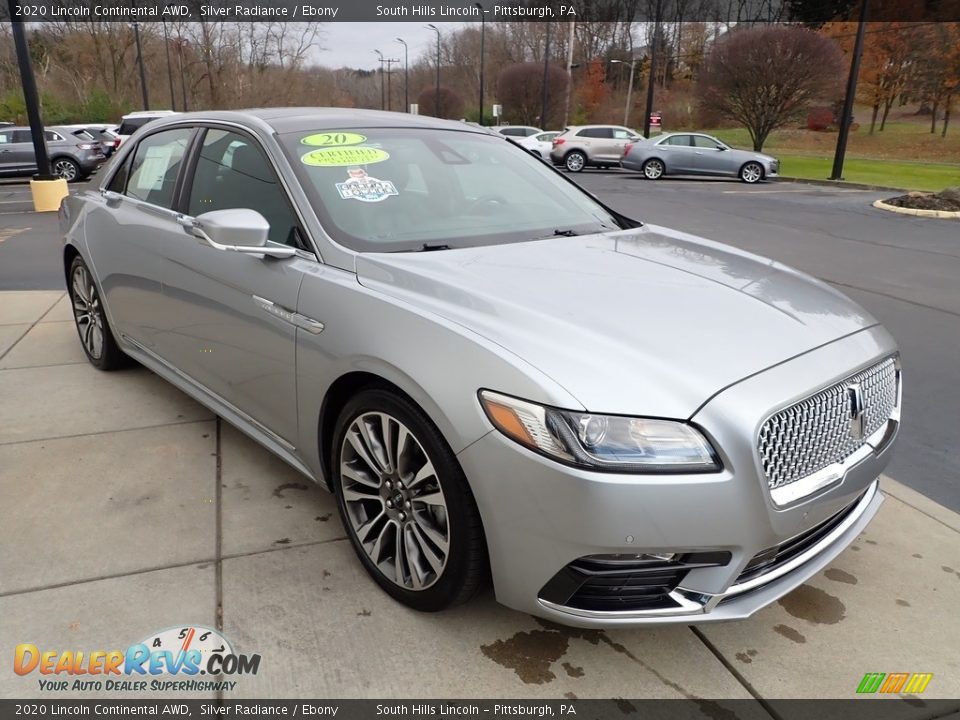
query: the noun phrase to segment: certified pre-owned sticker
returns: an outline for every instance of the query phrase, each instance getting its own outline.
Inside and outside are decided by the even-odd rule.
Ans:
[[[357,133],[332,131],[334,132],[328,132],[312,134],[301,139],[301,144],[312,146],[324,147],[345,146],[356,145],[364,142],[367,140],[366,136]]]
[[[390,155],[382,149],[366,146],[349,146],[345,147],[327,147],[311,151],[301,156],[301,162],[309,166],[324,167],[334,167],[363,165],[381,162],[389,159]]]
[[[359,168],[352,168],[349,172],[350,177],[346,182],[336,183],[336,187],[342,199],[352,199],[364,202],[380,202],[391,196],[400,195],[392,182],[378,179],[368,176],[364,170]]]

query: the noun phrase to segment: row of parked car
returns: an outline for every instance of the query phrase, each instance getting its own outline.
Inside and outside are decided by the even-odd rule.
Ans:
[[[129,114],[123,117],[119,125],[98,123],[86,123],[50,126],[43,130],[53,173],[69,182],[84,180],[97,170],[120,146],[124,140],[149,121],[171,114],[173,111],[144,111]],[[35,174],[38,169],[30,128],[0,121],[0,176],[25,176]]]
[[[734,149],[715,137],[703,133],[683,132],[661,134],[648,140],[639,133],[627,127],[611,125],[568,126],[564,131],[546,131],[530,126],[501,126],[493,129],[510,138],[536,156],[575,173],[590,167],[602,168],[619,167],[640,172],[648,179],[655,180],[667,175],[702,175],[737,177],[747,183],[755,183],[779,175],[779,160],[763,153]]]

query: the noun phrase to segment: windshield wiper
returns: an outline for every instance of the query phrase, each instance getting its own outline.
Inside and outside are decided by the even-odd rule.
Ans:
[[[552,236],[574,237],[580,234],[570,229],[555,229]]]
[[[449,245],[445,244],[436,244],[424,243],[418,251],[434,251],[447,250],[451,249]]]

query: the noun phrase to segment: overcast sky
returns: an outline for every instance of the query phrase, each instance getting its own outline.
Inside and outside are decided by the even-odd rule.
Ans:
[[[331,22],[324,24],[322,37],[319,43],[324,49],[316,53],[314,57],[318,64],[335,68],[343,66],[366,69],[377,69],[380,63],[373,49],[378,49],[387,57],[400,60],[400,64],[393,69],[403,69],[403,46],[394,39],[401,36],[408,44],[411,65],[424,51],[435,52],[436,34],[422,23],[414,22]],[[435,23],[443,34],[458,27],[463,23]]]

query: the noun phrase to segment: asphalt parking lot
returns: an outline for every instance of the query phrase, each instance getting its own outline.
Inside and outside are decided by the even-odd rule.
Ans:
[[[0,627],[6,646],[28,641],[44,647],[123,648],[158,629],[192,623],[221,628],[237,647],[263,655],[261,674],[244,679],[229,697],[664,697],[715,698],[852,697],[863,673],[881,671],[933,672],[924,699],[960,697],[960,660],[956,652],[960,533],[956,488],[960,292],[956,286],[960,237],[957,224],[881,215],[868,204],[881,194],[778,184],[747,188],[737,183],[648,182],[590,172],[577,180],[622,212],[771,255],[840,285],[887,324],[902,344],[908,376],[905,428],[897,461],[883,484],[890,496],[867,531],[829,567],[795,592],[744,622],[693,628],[589,632],[553,627],[495,604],[490,592],[467,606],[439,615],[421,615],[391,602],[364,574],[342,532],[331,497],[175,389],[140,367],[106,375],[88,366],[80,349],[62,287],[55,216],[24,213],[18,184],[0,187],[0,299],[0,498]],[[36,679],[2,672],[0,697],[38,696]],[[720,706],[703,705],[704,717],[733,717]],[[917,719],[930,715],[920,698],[910,700]]]

